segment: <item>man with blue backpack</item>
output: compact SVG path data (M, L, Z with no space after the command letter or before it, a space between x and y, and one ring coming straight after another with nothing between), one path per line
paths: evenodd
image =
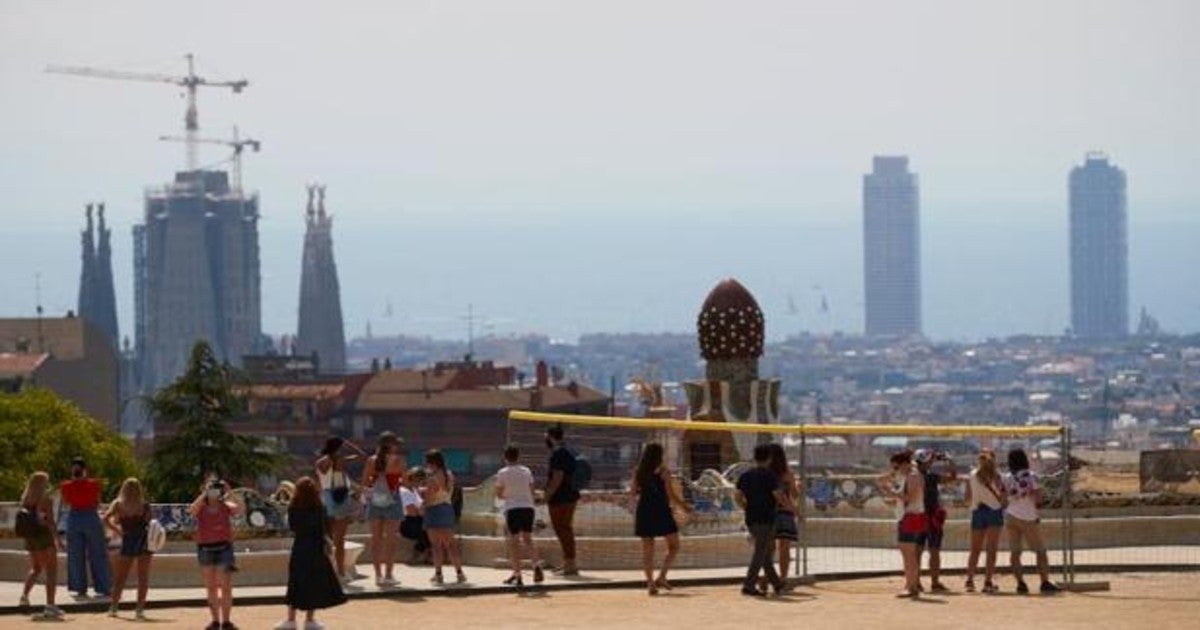
M579 574L576 558L576 548L573 521L581 490L590 482L591 468L587 461L565 446L564 432L562 426L554 426L546 431L546 446L551 452L549 463L549 475L544 495L553 529L562 549L563 563L561 570L562 576L575 576Z

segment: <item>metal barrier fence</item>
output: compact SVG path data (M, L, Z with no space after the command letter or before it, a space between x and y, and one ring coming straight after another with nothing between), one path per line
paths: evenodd
M895 549L895 513L875 483L888 464L888 455L901 448L927 448L946 452L945 466L957 470L957 481L943 485L940 499L949 512L942 562L948 572L959 573L966 564L970 534L970 507L962 501L967 475L980 448L993 448L1002 467L1008 447L1024 447L1045 487L1041 526L1055 571L1069 588L1076 584L1076 570L1164 567L1200 571L1200 494L1142 493L1130 485L1137 471L1092 467L1075 456L1068 426L765 425L511 412L508 427L510 441L536 456L524 458L540 477L545 474L543 436L548 425L563 425L568 445L589 461L594 479L576 518L584 545L583 562L597 566L627 564L640 552L632 543L634 507L626 491L643 444L654 441L664 445L666 466L676 473L678 488L695 507L694 515L681 516L683 545L679 566L735 566L749 556L740 512L733 501L733 486L756 442L776 441L785 447L792 469L801 480L800 538L791 550L794 576L895 572L901 565ZM1002 536L999 566L1008 567L1008 556ZM704 465L719 459L724 465L717 470Z

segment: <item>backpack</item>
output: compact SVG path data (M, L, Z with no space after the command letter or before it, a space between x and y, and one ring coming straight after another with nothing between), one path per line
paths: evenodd
M42 526L35 511L27 507L22 507L16 514L14 526L14 532L18 537L25 538L32 538L36 536L41 532Z
M593 476L593 470L591 465L587 458L577 451L570 451L574 458L574 469L571 478L571 483L575 490L579 491L587 489L591 484Z

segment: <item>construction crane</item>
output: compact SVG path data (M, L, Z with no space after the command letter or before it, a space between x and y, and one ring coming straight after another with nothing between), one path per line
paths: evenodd
M159 141L184 142L191 142L197 144L217 144L227 146L233 149L232 161L233 179L233 190L241 194L242 188L242 165L241 156L244 149L249 146L253 152L259 152L261 148L261 142L250 138L240 138L238 128L234 126L232 139L192 138L177 136L160 136Z
M189 72L184 76L150 73L118 71L85 67L49 65L46 69L47 73L65 74L97 78L165 83L187 88L187 109L185 115L185 134L187 171L197 169L197 134L198 130L197 95L197 88L203 86L226 87L232 89L234 93L239 93L250 84L244 79L229 81L215 81L206 79L197 75L194 68L194 55L189 52L186 56Z

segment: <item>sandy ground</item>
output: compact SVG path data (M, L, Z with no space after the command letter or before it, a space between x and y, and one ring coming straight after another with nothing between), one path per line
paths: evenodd
M1011 579L1000 583L1005 592L997 596L956 593L913 601L894 599L898 579L881 579L829 582L802 588L789 598L759 600L740 596L736 587L678 588L670 594L651 598L641 590L580 591L460 597L418 597L389 600L358 600L318 615L330 629L423 627L446 628L687 628L792 628L816 625L822 628L882 628L916 624L923 618L942 627L976 627L984 619L1009 626L1051 628L1195 628L1200 614L1200 583L1194 574L1124 574L1120 575L1080 576L1080 580L1110 580L1111 592L1042 597L1013 595ZM198 608L152 609L147 627L203 629L208 620L206 610ZM245 630L270 629L285 613L279 606L236 608L234 618ZM62 624L95 630L136 628L137 624L126 611L113 620L102 614L71 614ZM0 618L0 626L7 628L43 628L60 624L15 617ZM960 588L961 578L954 577L949 584Z

